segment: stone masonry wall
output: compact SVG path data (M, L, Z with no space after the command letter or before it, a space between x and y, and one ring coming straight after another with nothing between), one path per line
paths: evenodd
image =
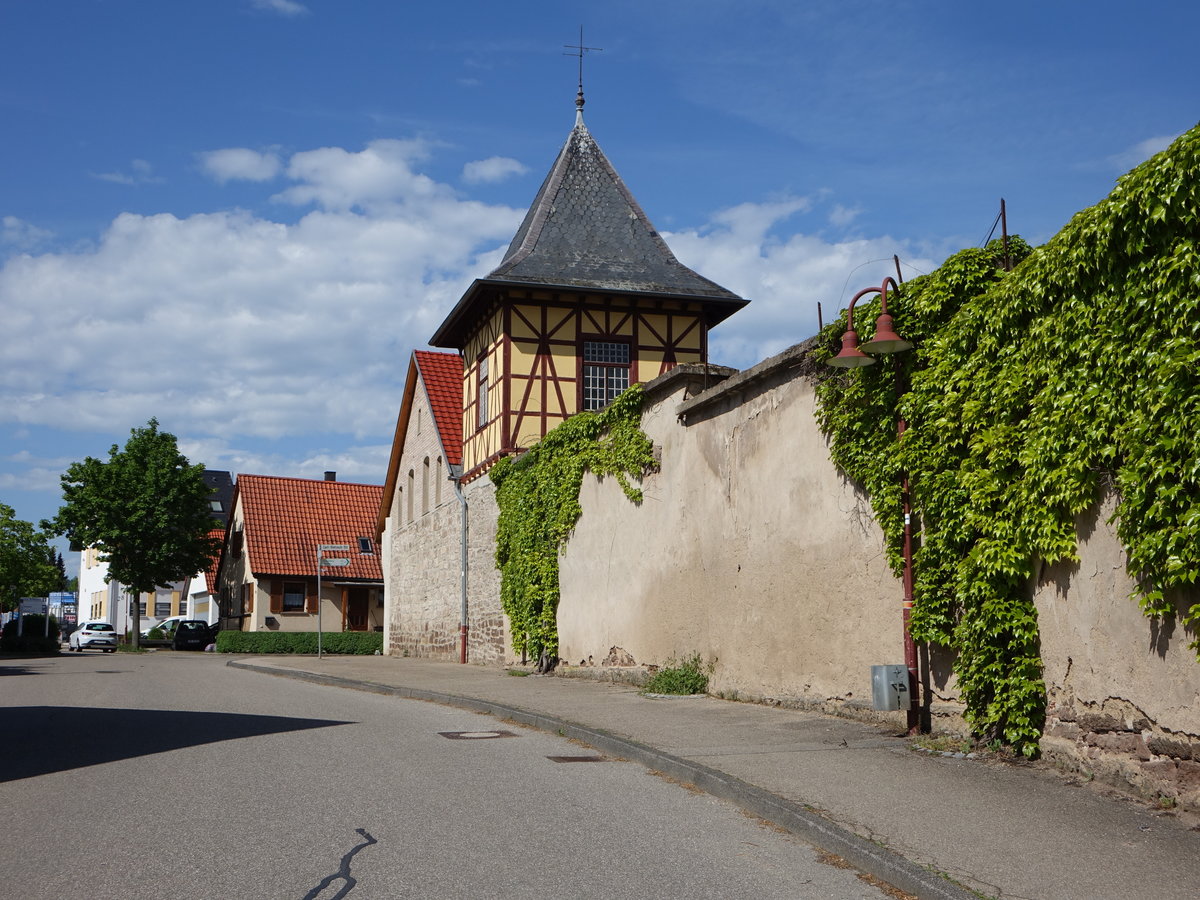
M449 500L389 533L388 586L386 652L390 655L422 657L458 661L461 611L461 507L448 484ZM508 648L508 625L499 605L499 575L494 563L496 510L493 485L484 478L465 486L464 492L468 505L468 526L471 539L468 548L468 662L490 665L504 665L511 657Z

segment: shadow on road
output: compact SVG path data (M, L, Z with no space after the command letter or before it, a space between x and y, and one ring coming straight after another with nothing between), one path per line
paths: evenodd
M5 737L0 743L0 783L203 744L276 733L312 729L353 723L329 720L189 711L36 706L0 708L0 717Z

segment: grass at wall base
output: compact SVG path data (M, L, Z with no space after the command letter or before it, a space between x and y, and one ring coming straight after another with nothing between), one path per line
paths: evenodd
M898 329L916 348L860 370L827 370L818 386L819 414L836 465L866 491L887 540L888 559L898 576L902 568L900 473L908 472L918 527L912 629L915 639L954 648L956 677L974 733L985 740L1000 739L1026 755L1036 755L1045 716L1046 696L1033 591L1042 566L1077 559L1076 519L1112 491L1116 499L1115 523L1136 588L1133 601L1151 618L1173 615L1175 599L1195 589L1200 570L1200 216L1200 126L1121 178L1108 198L1076 215L1051 241L1035 250L1013 238L1017 266L1002 270L998 243L958 253L929 275L910 280L888 304ZM822 332L821 358L836 354L845 316ZM859 307L855 322L864 343L873 331L872 307ZM1200 624L1200 602L1189 602L1181 622L1194 637ZM895 431L898 416L909 425L901 440Z
M710 678L715 668L715 661L704 663L698 652L682 658L673 655L651 675L641 689L640 694L675 695L687 696L706 693Z

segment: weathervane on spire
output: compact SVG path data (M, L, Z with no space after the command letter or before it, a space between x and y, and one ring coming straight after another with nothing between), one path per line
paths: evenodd
M583 56L586 51L600 51L604 49L585 46L583 38L583 26L580 25L579 45L565 45L563 46L578 52L564 55L577 55L579 79L578 91L576 99L577 116L576 123L582 125L582 112L584 104L583 81Z

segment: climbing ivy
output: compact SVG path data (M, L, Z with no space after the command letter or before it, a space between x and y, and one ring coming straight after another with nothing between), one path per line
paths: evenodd
M978 734L1004 740L1033 756L1044 722L1045 696L1033 591L1040 565L1076 558L1075 520L1110 488L1117 492L1115 522L1146 615L1171 616L1182 589L1195 586L1200 571L1200 152L1200 125L1120 179L1107 199L1079 213L1047 244L1033 251L1016 238L1017 266L1009 273L1000 268L998 245L959 252L933 273L906 283L888 303L899 329L917 348L859 370L826 370L818 387L819 415L837 466L864 487L886 536L889 562L900 574L902 537L900 476L907 471L922 533L915 557L913 635L957 650L956 673L970 721ZM823 359L836 352L845 317L823 330L815 355ZM864 342L873 330L873 308L859 306L855 323ZM1200 624L1200 601L1185 605L1184 622L1195 632ZM895 432L898 415L909 425L902 438Z
M496 563L501 572L501 602L510 622L514 648L539 661L540 668L552 665L558 649L556 614L559 597L559 552L582 513L579 494L585 472L616 478L627 498L639 504L643 496L633 481L655 465L652 443L640 429L643 393L635 384L600 412L581 412L558 425L523 456L503 458L490 470L499 509L496 543Z

